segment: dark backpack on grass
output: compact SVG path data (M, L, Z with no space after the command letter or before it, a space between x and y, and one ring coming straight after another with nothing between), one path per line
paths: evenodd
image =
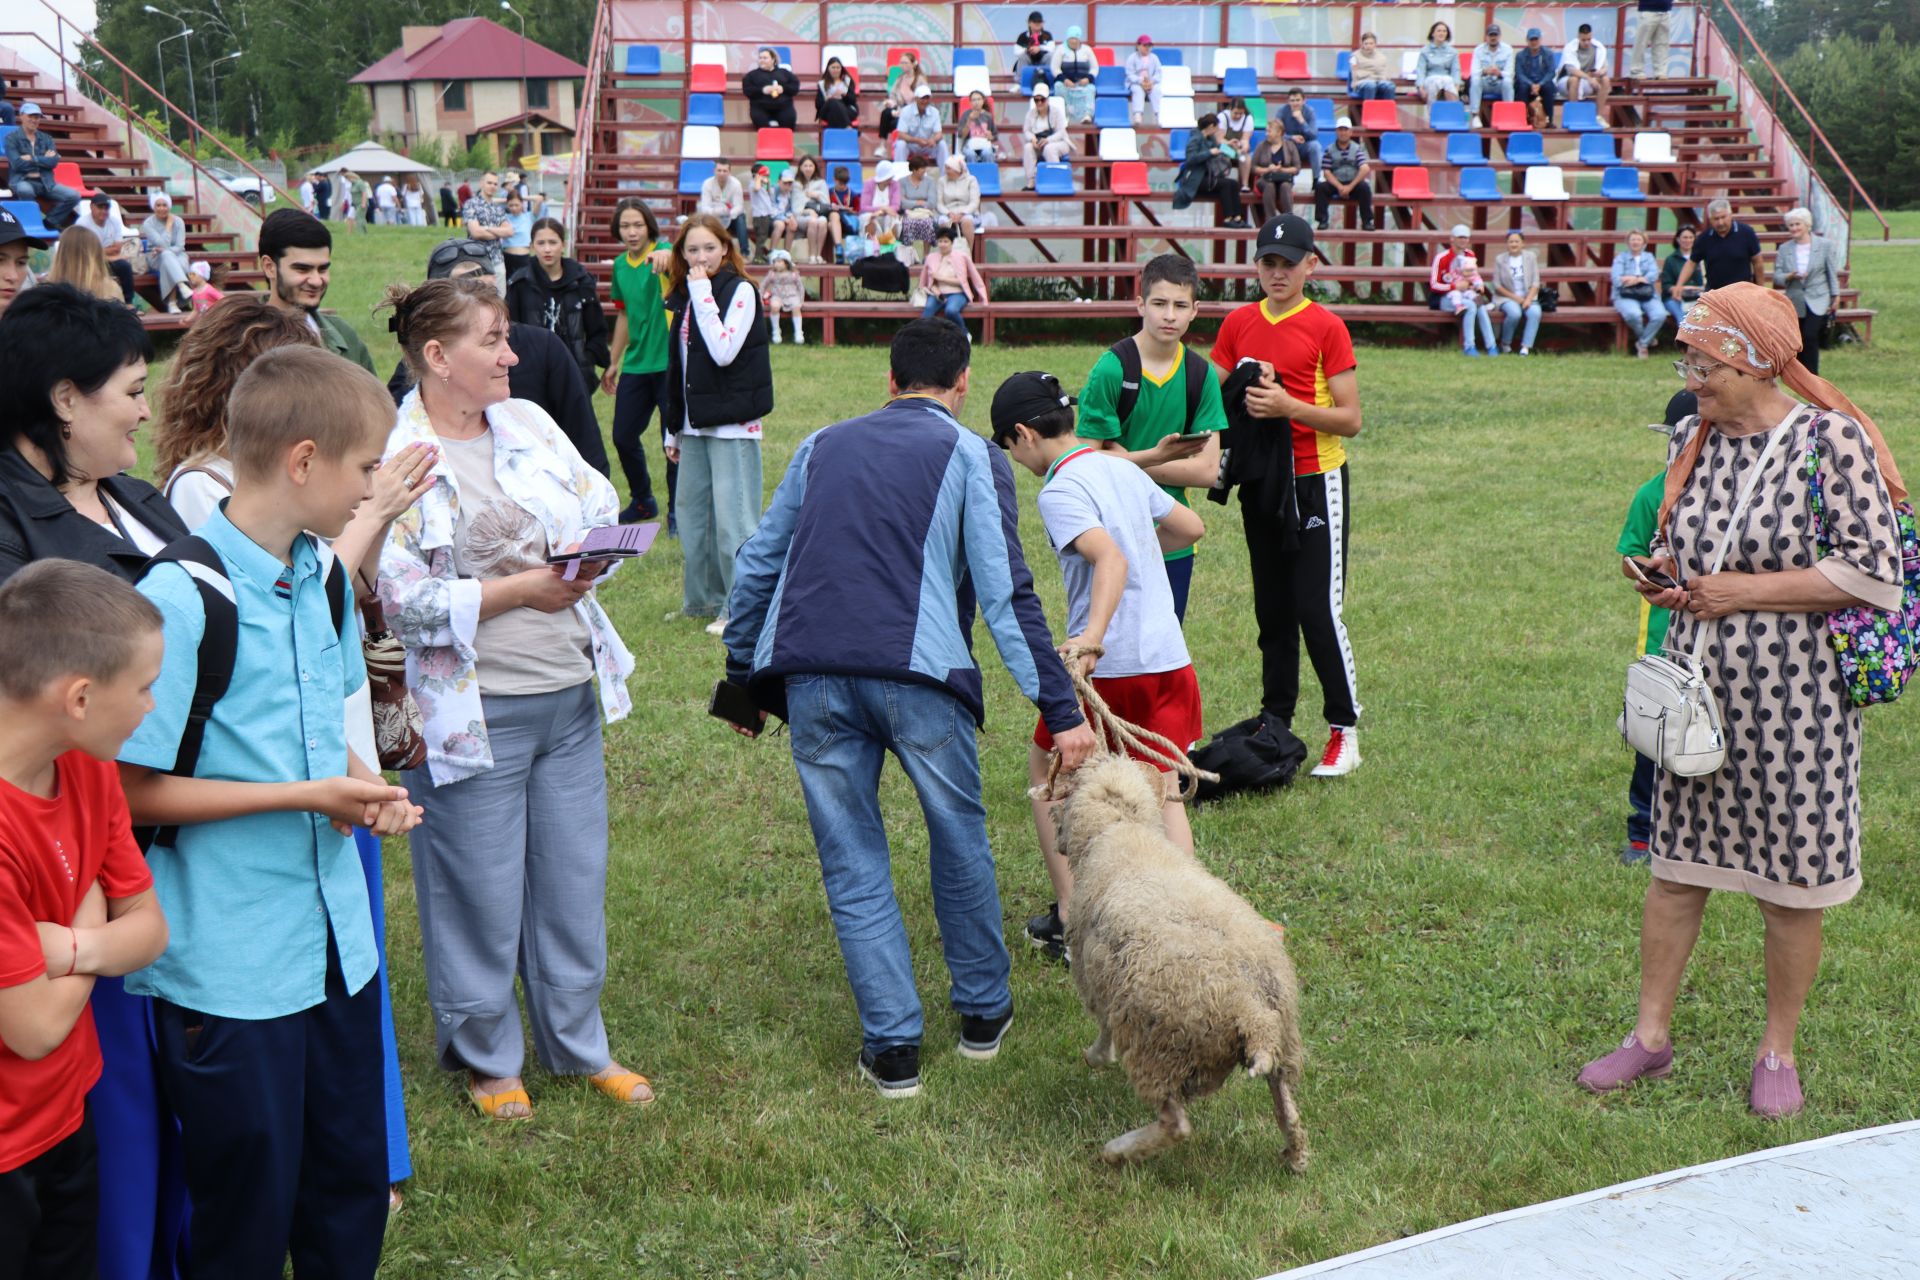
M1138 401L1143 375L1142 361L1135 341L1130 337L1117 342L1110 349L1120 363L1122 374L1121 389L1115 405L1116 420L1124 426ZM1212 376L1207 361L1191 349L1182 345L1186 400L1185 433L1191 434L1199 411L1204 387L1200 379Z
M1307 746L1289 730L1258 715L1225 729L1190 754L1190 761L1200 769L1219 775L1219 783L1199 782L1196 800L1202 803L1231 795L1264 791L1287 785L1307 759Z

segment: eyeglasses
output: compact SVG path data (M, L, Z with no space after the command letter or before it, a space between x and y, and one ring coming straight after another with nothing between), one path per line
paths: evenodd
M1687 360L1682 359L1671 362L1677 376L1684 382L1691 380L1703 383L1708 379L1718 366L1699 366Z

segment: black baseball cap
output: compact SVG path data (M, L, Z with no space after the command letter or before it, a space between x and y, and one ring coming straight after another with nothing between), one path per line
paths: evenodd
M29 234L25 228L10 210L0 207L0 244L23 242L31 247L43 249L47 248L47 242L43 239Z
M1076 405L1076 399L1067 394L1056 376L1041 371L1028 371L1014 374L1002 383L993 396L989 414L995 438L1010 436L1017 423L1031 423L1040 416L1057 409Z
M487 246L480 241L466 238L457 238L444 241L432 250L428 258L427 279L433 280L450 278L455 267L464 261L472 261L484 267L491 273L491 256Z
M1258 234L1255 251L1255 260L1271 255L1278 255L1290 263L1297 263L1310 252L1324 259L1315 242L1312 226L1305 218L1289 214L1280 214L1270 219L1263 224Z
M1697 395L1693 392L1684 390L1674 394L1668 403L1665 413L1665 424L1670 428L1676 427L1684 418L1698 414Z

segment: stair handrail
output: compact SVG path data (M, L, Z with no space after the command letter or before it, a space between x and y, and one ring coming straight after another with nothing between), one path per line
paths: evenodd
M1719 24L1714 21L1713 10L1717 7L1730 17L1745 43L1773 79L1774 85L1800 114L1812 140L1819 144L1845 177L1849 187L1849 223L1852 218L1852 201L1856 195L1881 225L1883 241L1891 239L1891 228L1887 219L1782 75L1730 0L1702 0L1701 12L1706 22L1719 31ZM1793 137L1792 130L1786 129L1786 142L1800 158L1816 181L1824 182L1815 166ZM1741 75L1750 78L1746 69L1747 57L1744 51L1737 51L1735 63Z
M595 143L599 102L612 45L611 5L602 0L596 6L596 15L586 64L588 72L576 113L575 146L570 166L566 214L566 227L570 244L578 239L590 155Z

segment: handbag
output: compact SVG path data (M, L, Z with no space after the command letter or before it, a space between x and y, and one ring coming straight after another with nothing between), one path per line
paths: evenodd
M1542 285L1538 292L1537 301L1542 313L1551 313L1558 310L1560 300L1558 285Z
M381 604L375 596L360 599L364 634L362 643L379 766L383 770L404 770L418 768L425 762L427 752L423 716L406 683L405 647L388 629Z
M1899 697L1920 662L1920 532L1911 502L1903 500L1894 507L1902 576L1902 601L1897 611L1861 604L1827 613L1828 642L1835 653L1851 702L1857 707L1892 702ZM1825 504L1818 452L1818 414L1809 423L1804 462L1818 560L1830 555L1829 512Z
M1655 296L1655 287L1648 282L1629 286L1622 286L1618 292L1620 297L1630 300L1644 302L1653 300Z
M1701 777L1717 772L1724 763L1726 746L1723 717L1714 694L1699 670L1709 630L1709 623L1700 620L1690 654L1646 654L1628 667L1619 729L1627 743L1666 772L1681 777ZM1709 574L1720 573L1732 543L1740 536L1741 518L1769 461L1792 427L1790 420L1774 430L1760 459L1752 469L1730 513L1726 533Z

